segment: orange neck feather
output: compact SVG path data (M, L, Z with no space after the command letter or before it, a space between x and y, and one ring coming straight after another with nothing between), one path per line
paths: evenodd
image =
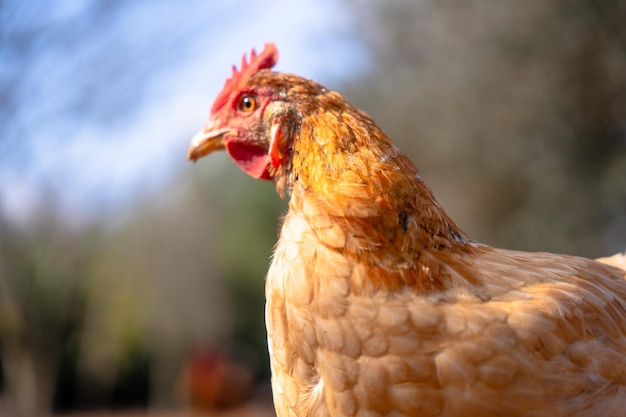
M322 109L305 117L302 122L299 137L294 143L292 153L291 186L303 191L292 194L292 206L302 206L305 196L320 214L328 216L348 233L366 238L342 249L345 254L359 256L365 251L373 254L368 258L377 264L407 265L414 264L424 251L438 253L444 250L449 253L459 253L471 251L470 239L458 228L436 201L429 187L425 184L408 158L398 150L368 116L349 104L337 93L329 92L318 98L322 102L317 108Z

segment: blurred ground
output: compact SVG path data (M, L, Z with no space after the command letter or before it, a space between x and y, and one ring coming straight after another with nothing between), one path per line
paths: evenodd
M276 417L272 404L250 403L250 404L230 410L220 411L207 411L203 412L187 410L159 411L133 411L111 412L89 412L81 413L59 414L54 417Z

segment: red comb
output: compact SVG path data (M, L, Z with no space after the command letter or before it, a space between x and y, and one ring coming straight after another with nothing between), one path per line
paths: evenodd
M217 96L211 109L212 115L225 105L232 91L244 77L248 76L260 70L272 68L276 63L278 59L278 52L274 43L266 43L263 50L258 56L253 48L250 53L250 62L246 62L246 54L243 55L241 65L239 72L233 64L232 74L231 78L227 79L222 90Z

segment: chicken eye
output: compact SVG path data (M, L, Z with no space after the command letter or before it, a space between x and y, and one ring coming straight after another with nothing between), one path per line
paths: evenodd
M245 95L240 98L238 105L238 108L240 112L247 113L252 113L257 107L257 100L255 96L251 95Z

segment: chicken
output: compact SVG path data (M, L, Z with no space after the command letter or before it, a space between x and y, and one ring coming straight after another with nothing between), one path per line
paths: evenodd
M190 353L181 376L179 390L182 397L190 406L199 411L207 411L215 409L224 409L233 407L243 404L249 397L253 387L253 373L245 364L231 358L226 350L207 346L198 346Z
M368 115L348 103L341 95L305 78L271 71L279 54L271 43L258 56L253 49L248 63L245 57L214 101L207 124L192 140L187 157L192 160L224 148L237 165L250 176L275 182L278 192L290 194L289 205L266 279L266 316L274 402L278 417L297 416L511 416L626 416L626 271L608 264L620 265L618 257L606 264L574 256L496 249L469 238L442 209L410 160L396 148Z

